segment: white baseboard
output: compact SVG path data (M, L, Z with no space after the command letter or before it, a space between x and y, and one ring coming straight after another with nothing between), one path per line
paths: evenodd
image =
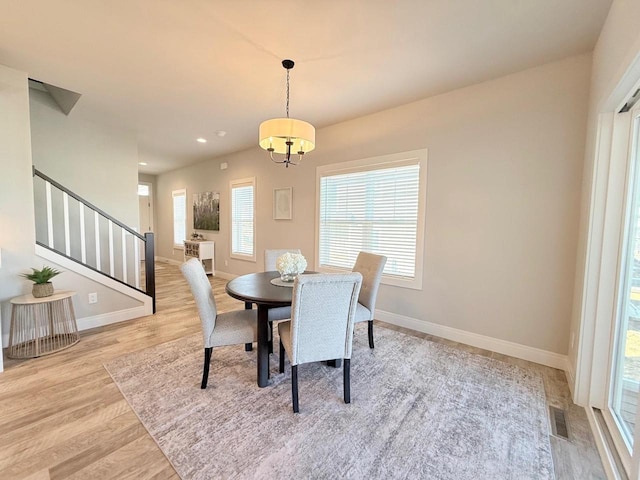
M155 259L156 262L172 264L172 265L176 265L178 266L182 264L183 262L177 260L159 256L156 256Z
M231 280L237 277L239 275L232 274L227 272L217 271L215 276L218 278L226 279L227 280Z
M376 310L375 318L385 322L425 333L502 354L563 370L568 373L570 386L572 384L574 376L567 356L552 352L516 343L458 329L414 318L380 310ZM78 319L78 330L84 330L110 324L141 317L149 314L147 304L139 307ZM231 280L237 276L228 272L216 271L216 277ZM176 260L158 256L155 261L177 265L183 263Z
M50 260L67 269L75 272L116 291L142 302L142 305L127 309L103 313L93 316L81 318L77 319L78 330L80 331L125 321L153 314L152 298L149 296L135 289L109 278L79 264L65 257L36 244L35 251L37 255ZM9 345L9 332L2 334L2 345L4 349Z
M376 310L375 318L388 323L418 331L450 340L521 359L567 371L569 367L568 356L520 344L499 339L454 328L425 321L380 310Z
M238 275L233 274L226 272L221 271L217 269L214 276L218 278L226 279L227 280L231 280L237 277ZM180 266L183 262L168 258L164 257L156 256L155 258L156 262L165 263Z
M149 315L145 306L140 306L123 310L96 315L94 316L77 319L78 328L80 331L121 322L142 317Z
M89 317L79 318L76 320L79 332L81 331L112 324L134 319L150 315L147 306L143 305L137 307L111 312L101 314ZM8 347L9 341L9 334L8 332L2 335L2 342L3 348Z

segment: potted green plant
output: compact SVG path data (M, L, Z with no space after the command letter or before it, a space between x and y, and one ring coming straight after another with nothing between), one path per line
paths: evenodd
M34 297L38 298L50 296L54 293L53 285L50 281L53 277L63 272L61 272L45 265L40 271L32 267L32 273L24 274L20 275L23 277L34 282L32 293Z

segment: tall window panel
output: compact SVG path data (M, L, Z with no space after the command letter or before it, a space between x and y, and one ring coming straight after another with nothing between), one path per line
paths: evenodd
M183 248L186 237L186 224L187 220L186 201L186 189L181 189L172 191L173 205L173 239L174 247Z
M231 257L255 261L255 178L231 181Z
M421 288L422 240L424 209L424 182L420 180L426 165L426 151L418 151L421 155L412 152L351 163L349 168L339 165L319 168L318 229L318 265L321 270L351 270L359 252L363 251L387 256L387 261L383 275L383 282L413 288Z

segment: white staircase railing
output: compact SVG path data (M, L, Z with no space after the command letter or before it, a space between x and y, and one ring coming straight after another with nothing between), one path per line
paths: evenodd
M153 298L153 311L156 312L155 301L154 240L153 233L149 232L142 235L93 205L57 182L34 168L34 185L36 228L36 243L106 276L146 294ZM140 262L144 262L144 269L140 268ZM139 254L144 250L144 260Z

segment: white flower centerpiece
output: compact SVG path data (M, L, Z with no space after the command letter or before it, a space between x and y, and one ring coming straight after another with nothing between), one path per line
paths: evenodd
M298 274L303 273L307 266L307 262L305 258L302 254L292 253L286 253L277 258L276 263L276 268L280 275L281 280L287 282L292 282Z

